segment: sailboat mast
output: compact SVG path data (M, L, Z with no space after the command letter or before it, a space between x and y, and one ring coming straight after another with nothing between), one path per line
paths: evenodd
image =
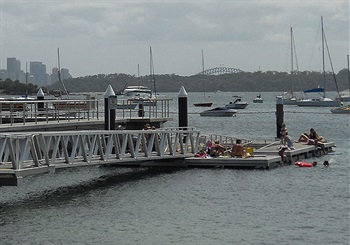
M58 57L58 78L64 89L64 91L66 94L68 99L69 99L69 95L67 90L62 80L61 76L61 72L60 61L59 48L57 49Z
M139 65L139 63L137 67L138 73L138 86L140 86L140 76Z
M349 55L347 55L348 63L348 75L349 89L349 94L350 92L350 68L349 59Z
M25 97L28 98L28 72L27 61L26 63L26 92Z
M155 80L154 69L153 60L152 53L152 49L150 46L150 73L152 78L154 89L155 98L157 93L156 88Z
M291 86L292 84L291 89L291 94L292 98L294 97L293 92L294 94L294 89L293 74L293 31L291 26L290 30L291 34L291 80L292 78Z
M321 27L322 35L321 33L322 37L322 54L323 70L323 75L324 89L323 93L324 95L324 99L326 96L326 81L325 66L325 62L324 45L324 35L323 22L323 18L321 15Z
M204 102L206 98L205 88L204 75L204 59L203 48L202 51L202 72L203 70L202 78L203 88L203 92Z

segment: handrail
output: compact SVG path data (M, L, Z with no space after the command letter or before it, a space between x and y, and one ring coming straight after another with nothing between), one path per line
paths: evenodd
M63 120L67 121L74 120L86 120L95 119L99 120L102 119L105 112L104 107L104 101L101 99L47 99L43 100L0 100L0 124L8 124L21 123L25 124L30 121L36 123L40 121L46 121L44 122L54 121L59 122ZM170 102L171 98L156 98L153 103L149 105L145 105L143 101L139 102L142 106L137 106L131 109L121 108L116 109L117 117L121 119L133 118L137 117L146 119L151 118L170 118ZM132 103L126 99L119 99L117 103L126 104Z
M39 132L17 133L12 133L0 134L0 166L11 166L11 169L18 170L29 168L33 168L55 166L66 167L75 165L88 164L93 164L116 163L126 161L133 162L149 160L161 157L184 157L190 154L194 154L198 151L199 131L193 129L187 130L175 128L171 130L165 129L145 130L81 131Z

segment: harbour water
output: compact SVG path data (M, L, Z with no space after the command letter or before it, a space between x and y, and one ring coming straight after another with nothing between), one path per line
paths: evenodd
M291 165L268 170L200 169L171 169L167 170L96 167L63 170L56 173L29 177L24 179L20 187L0 187L0 243L5 245L10 244L270 244L349 244L350 225L349 221L350 205L349 192L350 132L349 127L350 119L348 115L332 114L329 108L301 108L294 106L284 106L284 117L290 135L296 139L303 132L315 127L319 134L336 143L333 154L317 158L308 158L309 162L317 161L318 165L313 168L301 168ZM240 93L242 100L250 103L246 109L239 110L236 117L224 118L199 117L199 113L203 108L194 107L192 103L199 102L202 98L202 93L188 93L188 123L206 134L213 133L252 139L273 139L276 135L276 93L262 93L264 104L252 104L257 93ZM214 103L213 107L222 106L230 101L234 101L236 93L219 93L206 93ZM166 123L165 127L177 126L177 93L169 93L165 96L174 98L171 106L173 121ZM325 168L322 164L326 159L331 165Z

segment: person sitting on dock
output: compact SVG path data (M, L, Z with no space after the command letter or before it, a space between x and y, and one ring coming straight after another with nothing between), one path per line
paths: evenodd
M241 145L241 140L239 139L237 139L235 144L232 149L232 152L230 152L231 157L233 157L242 158L244 154L244 148L242 144Z
M309 134L305 132L301 134L299 138L296 142L296 143L300 142L307 143L309 139Z
M287 128L285 123L282 123L280 131L281 140L281 144L283 144L283 141L285 136L288 132Z
M315 142L316 145L319 142L323 143L326 142L323 136L318 135L316 131L312 128L311 127L310 132L309 138L314 140Z
M310 134L304 133L300 136L298 141L296 142L302 142L310 144L313 144L318 145L316 144L320 142L322 143L326 142L326 141L323 136L319 136L315 130L316 129L311 128L310 130Z
M282 145L283 145L287 146L288 150L293 150L295 149L292 138L289 136L288 132L285 132L285 134L282 138Z
M225 147L220 144L218 140L216 140L212 146L210 150L210 156L213 157L219 157L219 156L224 154L225 148Z

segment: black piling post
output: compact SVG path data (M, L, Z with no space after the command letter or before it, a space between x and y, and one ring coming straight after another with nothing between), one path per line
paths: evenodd
M281 96L278 96L276 102L276 131L277 138L280 138L281 136L280 132L282 125L284 122L284 113L283 104L283 100Z
M179 92L178 97L178 119L179 127L188 127L188 112L187 97L187 93L184 87L182 86Z
M115 95L115 93L112 88L111 85L109 85L105 93L104 98L104 117L105 121L104 126L105 130L109 130L112 129L113 125L111 122L114 122L114 128L115 130L115 109L114 111L113 109L114 113L111 113L111 111L109 108L109 97Z
M44 93L42 89L40 87L37 93L37 99L38 101L42 100L43 101L44 99ZM44 109L44 102L40 102L39 101L37 105L38 107L38 111L43 111Z

